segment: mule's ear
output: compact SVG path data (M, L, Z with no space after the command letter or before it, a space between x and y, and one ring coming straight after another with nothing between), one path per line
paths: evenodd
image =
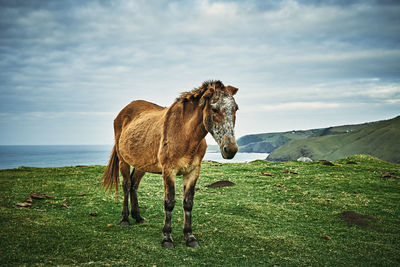
M228 85L227 87L226 85L226 89L233 95L235 95L237 93L238 89L238 88Z

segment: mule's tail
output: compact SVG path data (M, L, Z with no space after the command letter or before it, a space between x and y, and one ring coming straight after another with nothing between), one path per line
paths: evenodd
M119 161L116 149L116 145L114 145L109 161L102 178L103 183L102 188L103 188L107 191L108 190L111 194L111 192L114 188L118 199L119 179Z

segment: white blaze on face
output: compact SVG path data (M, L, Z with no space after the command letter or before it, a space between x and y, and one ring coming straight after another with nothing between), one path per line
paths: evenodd
M235 121L235 113L237 109L237 105L232 95L228 93L219 93L211 98L210 104L212 111L212 122L210 132L214 138L221 148L221 152L223 156L228 158L232 158L236 152L237 148L234 131ZM227 154L233 154L233 156L231 157Z

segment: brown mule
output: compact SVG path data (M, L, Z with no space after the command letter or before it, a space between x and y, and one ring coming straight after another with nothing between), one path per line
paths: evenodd
M186 240L186 245L190 247L197 247L198 243L192 232L192 208L196 182L200 173L201 163L207 148L205 137L209 131L220 146L222 156L227 159L232 159L238 150L234 134L235 116L238 107L233 97L238 89L231 86L225 86L219 81L209 81L203 83L201 87L182 94L170 107L164 108L152 103L143 100L133 101L120 112L114 121L115 144L107 167L103 176L103 187L110 190L114 189L118 192L120 171L123 177L124 203L120 225L129 225L129 217L128 201L130 197L132 217L140 224L144 220L140 215L137 196L137 191L141 180L146 172L162 174L164 182L164 198L165 220L163 234L162 247L173 248L171 233L171 218L175 203L175 181L176 175L183 175L183 207L185 212L184 221L184 233ZM130 166L135 167L130 175Z

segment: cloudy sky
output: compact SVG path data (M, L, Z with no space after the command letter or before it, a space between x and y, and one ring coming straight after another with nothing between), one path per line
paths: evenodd
M134 99L145 99L168 107L180 93L201 85L204 80L215 79L240 88L236 98L239 105L236 133L237 138L246 134L315 128L387 119L400 115L400 5L398 1L255 1L213 1L209 0L187 1L30 1L0 0L0 144L113 144L112 121L124 106Z

